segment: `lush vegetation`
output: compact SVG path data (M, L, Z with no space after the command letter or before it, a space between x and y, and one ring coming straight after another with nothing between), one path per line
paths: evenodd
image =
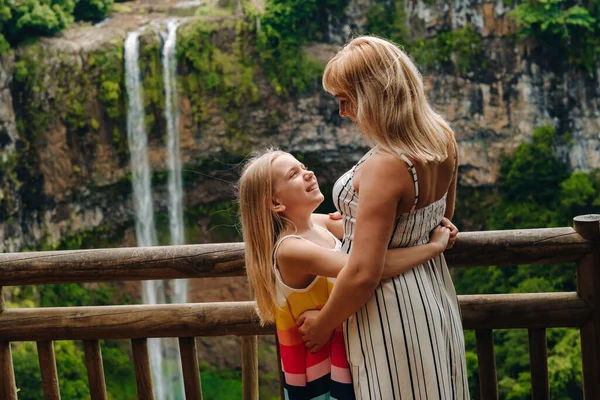
M476 229L510 229L561 226L570 226L575 215L600 212L600 171L569 173L567 166L558 159L555 150L557 143L565 145L564 138L559 138L552 127L540 127L535 130L532 143L523 143L512 156L506 156L503 161L497 191L467 192L459 189L456 220L478 225ZM454 274L454 283L459 294L575 291L575 266L566 264L550 264L458 269ZM506 399L530 399L529 358L527 332L523 330L495 331L495 348L500 397ZM551 399L572 399L581 398L581 374L580 347L578 331L570 329L549 329L548 334ZM474 332L466 332L467 357L472 397L478 399L478 379Z
M505 2L511 5L517 3L509 15L518 25L517 41L532 40L546 52L546 59L553 60L548 63L556 65L555 60L560 59L591 74L595 71L600 58L600 2L593 0L578 2L570 0L528 0L521 2L510 1ZM446 27L434 35L421 35L410 32L404 8L404 0L375 0L367 12L368 32L388 38L403 46L421 67L432 68L442 68L453 65L459 74L486 67L482 36L470 26L452 31ZM430 4L434 2L425 1Z
M266 12L260 16L260 25L257 29L258 54L271 82L278 93L287 93L291 91L303 91L310 87L322 71L322 66L306 57L301 47L309 42L326 39L325 35L329 24L337 20L347 5L347 0L338 1L334 0L273 0L266 2Z
M42 36L51 36L67 28L76 20L96 21L105 17L113 0L26 0L22 1L0 0L0 55L6 52L10 47L26 40Z
M392 40L402 46L421 68L437 70L455 71L459 74L464 74L473 70L485 68L486 64L483 49L483 37L474 30L472 26L454 30L445 29L432 36L421 37L410 33L404 8L404 1L377 0L372 4L367 13L367 32Z
M555 54L567 57L569 62L591 73L596 70L597 64L600 60L600 3L596 0L591 0L580 2L569 0L526 0L516 6L511 15L520 27L520 38L530 37Z

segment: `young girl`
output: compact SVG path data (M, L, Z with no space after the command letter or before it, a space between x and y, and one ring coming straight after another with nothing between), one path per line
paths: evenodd
M330 220L326 215L312 214L324 199L314 174L289 153L269 150L251 159L244 168L239 185L239 197L244 240L246 244L246 267L249 280L254 289L262 323L275 321L284 375L286 399L354 399L354 394L341 329L337 329L327 344L314 354L306 348L296 325L297 318L306 310L321 309L327 300L333 284L332 278L336 277L347 260L347 256L340 251L341 245L338 239L343 233L342 220ZM396 276L438 255L447 247L450 231L446 228L438 227L432 233L430 243L405 249L396 249L388 252L383 277Z

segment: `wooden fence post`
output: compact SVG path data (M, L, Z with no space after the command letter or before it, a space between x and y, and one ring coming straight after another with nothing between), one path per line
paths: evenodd
M583 374L583 390L585 399L600 399L600 215L594 214L574 217L574 229L583 237L593 243L593 249L577 264L577 293L592 309L592 316L580 327Z
M258 369L258 345L257 336L241 336L242 352L242 372L243 400L259 400Z

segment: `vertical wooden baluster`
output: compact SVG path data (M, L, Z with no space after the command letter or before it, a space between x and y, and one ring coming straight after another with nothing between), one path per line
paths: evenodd
M57 369L53 343L52 341L39 341L37 343L38 355L41 373L44 395L44 400L60 400L60 394L57 373Z
M600 399L600 215L595 214L574 217L574 229L583 237L593 242L593 250L577 263L577 293L592 309L592 316L580 327L582 357L584 398L589 400Z
M0 286L0 313L2 313L5 309L5 302L2 288L4 287Z
M17 400L17 392L13 367L10 343L6 342L0 341L0 393L1 399L12 400Z
M546 331L544 328L528 329L529 341L530 365L532 388L532 400L549 400L548 364L547 349Z
M89 387L90 389L91 400L107 400L107 396L104 371L103 368L102 357L99 340L84 340L84 347L87 371Z
M243 400L258 400L258 347L257 336L244 336L241 338L242 348L242 374L243 396Z
M147 343L147 339L132 339L131 342L134 361L136 379L138 396L138 400L154 400L153 385Z
M202 400L202 395L200 374L197 353L196 341L195 337L181 337L179 340L180 352L182 365L182 369L184 381L185 395L186 400Z
M284 383L284 377L282 368L282 364L280 351L280 347L277 334L275 334L276 344L277 357L278 369L278 376L279 382L280 398L281 400L285 400Z
M480 387L481 398L487 400L493 400L498 399L497 381L494 349L493 336L492 330L476 330L476 343L478 359L478 364Z

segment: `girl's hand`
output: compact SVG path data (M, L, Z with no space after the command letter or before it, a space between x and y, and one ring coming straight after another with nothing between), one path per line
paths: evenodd
M329 340L333 334L333 330L329 330L320 326L317 317L320 311L316 310L308 310L301 314L297 321L301 335L306 347L313 353L318 352Z
M430 242L431 245L435 246L437 254L441 254L447 247L450 237L450 229L442 226L438 226L431 231Z
M450 231L450 236L446 249L449 249L453 247L457 239L458 231L459 233L458 229L448 218L444 217L441 222L441 226L448 228Z

